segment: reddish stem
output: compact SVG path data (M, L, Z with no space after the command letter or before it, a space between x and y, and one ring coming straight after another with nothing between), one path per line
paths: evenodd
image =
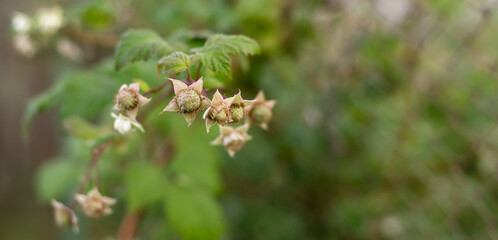
M143 210L139 210L135 212L131 212L126 215L122 221L118 231L118 234L116 240L133 240L135 237L138 228L138 224L143 214Z

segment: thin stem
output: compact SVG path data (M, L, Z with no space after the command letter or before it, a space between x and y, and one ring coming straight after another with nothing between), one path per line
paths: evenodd
M159 91L163 89L168 83L167 81L163 83L162 84L155 88L153 88L147 91L142 95L146 96L150 96L150 95Z
M136 234L138 226L138 224L144 212L143 210L139 210L137 211L128 213L123 219L119 228L116 240L133 240Z
M198 80L200 76L200 72L202 64L202 62L199 62L199 63L196 73L195 79Z
M186 71L187 75L187 82L190 84L194 82L194 81L191 77L189 69L187 67Z
M119 39L119 37L115 35L107 34L109 35L96 34L89 32L83 30L79 28L68 26L64 27L61 31L66 35L75 40L85 44L94 45L109 48L115 48Z
M110 144L110 142L104 142L96 147L93 152L92 157L86 168L86 170L81 183L80 184L77 192L78 194L82 193L84 189L87 185L90 180L91 176L91 173L93 169L97 164L104 151ZM70 208L74 210L78 203L74 198L70 205Z

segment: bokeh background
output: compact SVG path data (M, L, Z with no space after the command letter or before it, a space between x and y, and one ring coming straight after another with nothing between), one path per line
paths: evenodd
M64 151L89 152L69 138L56 107L42 113L35 118L29 131L29 139L22 139L21 121L28 99L49 88L67 71L84 71L112 56L114 39L130 28L152 28L164 36L201 36L207 32L248 35L262 46L262 54L235 62L233 89L242 88L249 99L262 88L268 98L278 100L269 132L253 128L250 133L254 137L234 159L229 159L220 147L209 150L219 166L219 178L216 182L217 199L221 204L226 224L224 239L498 239L498 134L496 102L498 98L497 64L498 48L498 2L490 0L332 0L328 1L278 0L224 1L220 0L138 1L21 1L3 0L0 4L0 69L2 73L0 93L0 239L102 239L115 234L125 207L118 206L117 213L105 220L83 224L91 234L75 236L70 233L61 233L53 224L50 207L44 198L41 169L50 164ZM66 30L61 34L72 40L82 51L82 56L73 62L48 46L29 59L15 51L10 31L10 18L14 11L33 12L38 8L56 4L78 17L78 29L91 36ZM85 94L68 93L69 98L82 100L76 108L62 100L62 116L80 113L95 122L100 117L86 106L96 103L83 101L93 94L90 88ZM139 236L143 239L165 239L154 223L155 215L151 212L150 221L140 224ZM117 82L109 86L111 93L121 84ZM200 137L207 143L215 134ZM77 162L89 161L84 153ZM164 124L159 120L152 120L152 124ZM142 76L156 76L154 71ZM200 130L203 124L198 119L197 126ZM118 188L115 194L126 194ZM77 174L70 182L75 185ZM85 71L77 75L84 79ZM190 168L203 168L194 164Z

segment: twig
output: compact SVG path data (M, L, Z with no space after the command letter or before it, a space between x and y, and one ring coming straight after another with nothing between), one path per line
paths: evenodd
M119 228L116 240L131 240L135 237L140 219L142 216L144 211L142 210L138 210L140 211L132 212L128 213L123 219Z
M93 152L92 157L86 168L85 175L84 173L83 179L78 188L77 194L78 193L82 193L84 189L87 185L91 177L91 173L93 169L97 164L104 151L110 144L110 142L105 142L97 146ZM73 209L77 206L77 202L74 198L70 205L70 208Z
M195 80L197 81L198 80L200 76L200 72L202 64L202 62L199 62L199 63L196 73Z
M163 83L162 84L155 88L153 88L147 91L142 95L146 96L150 96L152 94L157 92L161 90L166 86L168 82L167 81Z
M104 35L91 33L78 28L72 27L65 27L60 31L66 35L75 40L83 43L92 45L96 45L108 48L115 48L119 39L119 37L115 35Z
M193 83L194 81L191 77L189 69L187 67L186 71L187 75L187 79L186 79L189 84Z

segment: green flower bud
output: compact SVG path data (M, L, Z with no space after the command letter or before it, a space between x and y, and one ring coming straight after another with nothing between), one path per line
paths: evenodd
M134 108L137 107L138 103L138 97L136 93L132 90L128 88L122 89L124 90L119 91L116 97L117 104L118 104L121 109L129 110Z
M195 90L191 89L185 89L176 96L177 103L180 111L184 113L187 113L192 112L196 110L200 107L201 103L201 98L199 94Z
M241 121L245 118L245 114L244 109L243 107L233 106L232 107L232 118L233 122L237 123Z
M264 105L262 105L255 107L251 112L251 116L255 123L258 124L264 123L269 122L272 116L272 112L270 108Z
M227 115L227 114L225 109L221 109L215 116L214 119L220 122L222 122L226 121Z

